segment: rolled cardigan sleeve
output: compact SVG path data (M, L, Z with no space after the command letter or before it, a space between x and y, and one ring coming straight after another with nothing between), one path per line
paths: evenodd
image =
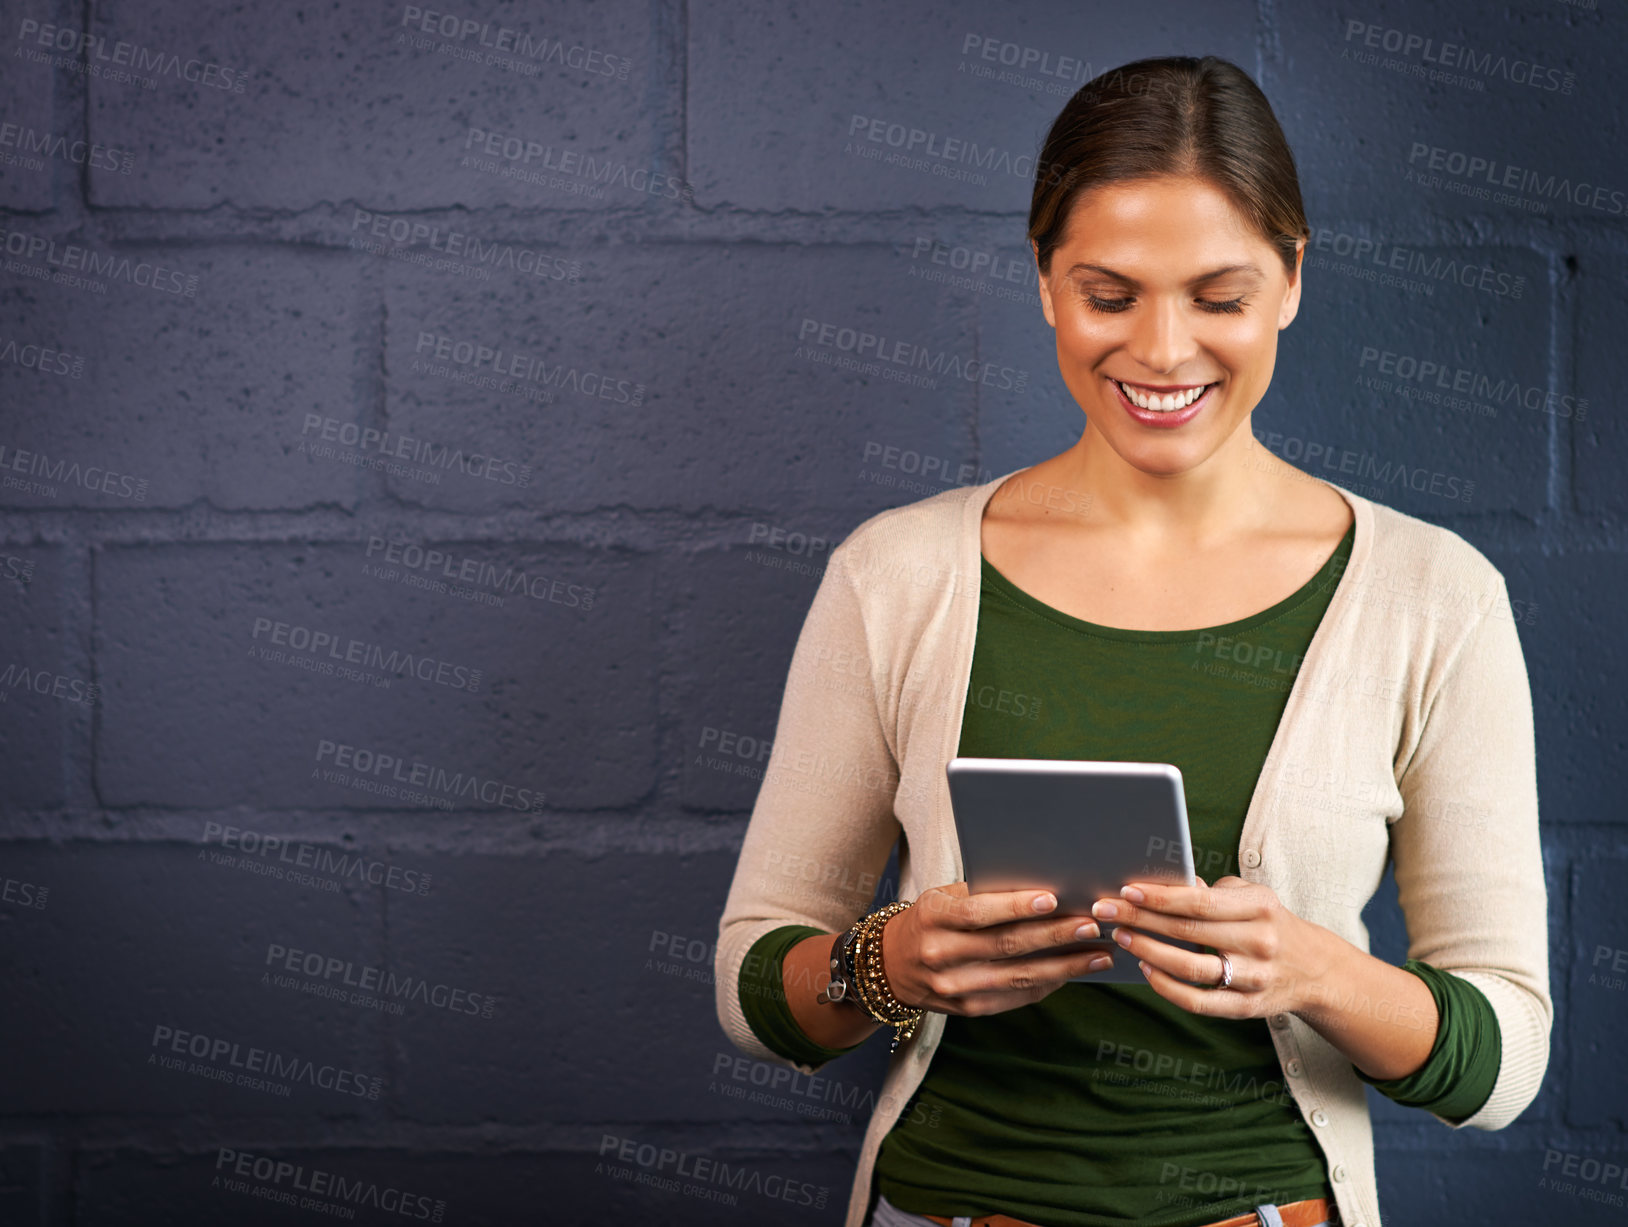
M1534 1099L1547 1067L1553 1010L1549 987L1546 894L1539 829L1532 711L1528 676L1502 575L1481 559L1488 573L1475 618L1454 647L1433 663L1423 686L1420 735L1397 781L1405 810L1390 832L1394 870L1409 936L1409 956L1467 981L1482 991L1496 1014L1501 1045L1498 1074L1490 1095L1475 1114L1458 1122L1433 1113L1445 1125L1493 1130L1509 1125Z
M851 537L833 550L800 633L789 668L773 742L720 921L714 966L715 1004L721 1026L737 1049L762 1060L813 1073L818 1064L797 1063L765 1046L751 1028L740 1005L741 966L757 939L784 925L807 925L826 932L845 930L869 907L900 829L893 810L900 772L885 732L877 681L885 675L871 656L853 566Z

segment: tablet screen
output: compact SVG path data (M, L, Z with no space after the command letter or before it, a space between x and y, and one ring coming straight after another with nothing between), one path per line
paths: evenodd
M969 893L1040 888L1052 890L1060 902L1056 913L1089 916L1092 903L1101 898L1118 896L1121 886L1133 881L1165 881L1191 885L1195 880L1181 774L1172 764L1079 760L1008 759L955 757L946 769ZM1078 944L1078 949L1103 948L1115 956L1115 967L1081 980L1144 983L1135 959L1111 940L1114 924L1102 923L1102 940ZM1160 938L1189 949L1202 949L1189 943Z

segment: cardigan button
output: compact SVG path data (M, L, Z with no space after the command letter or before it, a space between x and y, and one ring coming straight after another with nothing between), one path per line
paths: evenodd
M1285 1066L1287 1073L1292 1077L1297 1077L1301 1076L1303 1069L1302 1063L1297 1059L1290 1059Z
M1254 848L1248 848L1243 850L1241 857L1241 862L1244 867L1249 868L1255 868L1259 866L1261 862L1260 852Z
M1328 1124L1329 1119L1324 1111L1320 1107L1312 1112L1311 1119L1315 1126L1323 1127Z
M1331 1177L1334 1182L1339 1183L1344 1182L1347 1175L1346 1170L1342 1164L1336 1163L1331 1172Z
M1271 1016L1269 1022L1271 1027L1278 1029L1283 1029L1289 1026L1289 1017L1285 1012Z

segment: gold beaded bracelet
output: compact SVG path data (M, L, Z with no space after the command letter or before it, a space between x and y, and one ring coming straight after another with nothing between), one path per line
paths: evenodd
M869 966L866 947L871 939L871 931L879 912L861 917L855 924L856 934L852 950L852 963L853 967L852 986L856 1002L874 1021L886 1023L887 1019L882 1015L873 1000L873 994L867 991L867 972Z
M911 1039L926 1011L924 1007L910 1006L898 1000L887 981L883 960L882 933L888 921L912 905L908 902L895 901L862 919L854 944L854 988L858 1003L875 1021L895 1028L889 1052L896 1051L900 1043Z

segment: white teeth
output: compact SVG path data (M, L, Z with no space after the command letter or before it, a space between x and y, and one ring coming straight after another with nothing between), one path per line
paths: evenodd
M1145 393L1116 380L1119 387L1130 401L1141 408L1157 412L1170 412L1186 407L1204 393L1209 385L1203 385L1183 391L1165 394Z

